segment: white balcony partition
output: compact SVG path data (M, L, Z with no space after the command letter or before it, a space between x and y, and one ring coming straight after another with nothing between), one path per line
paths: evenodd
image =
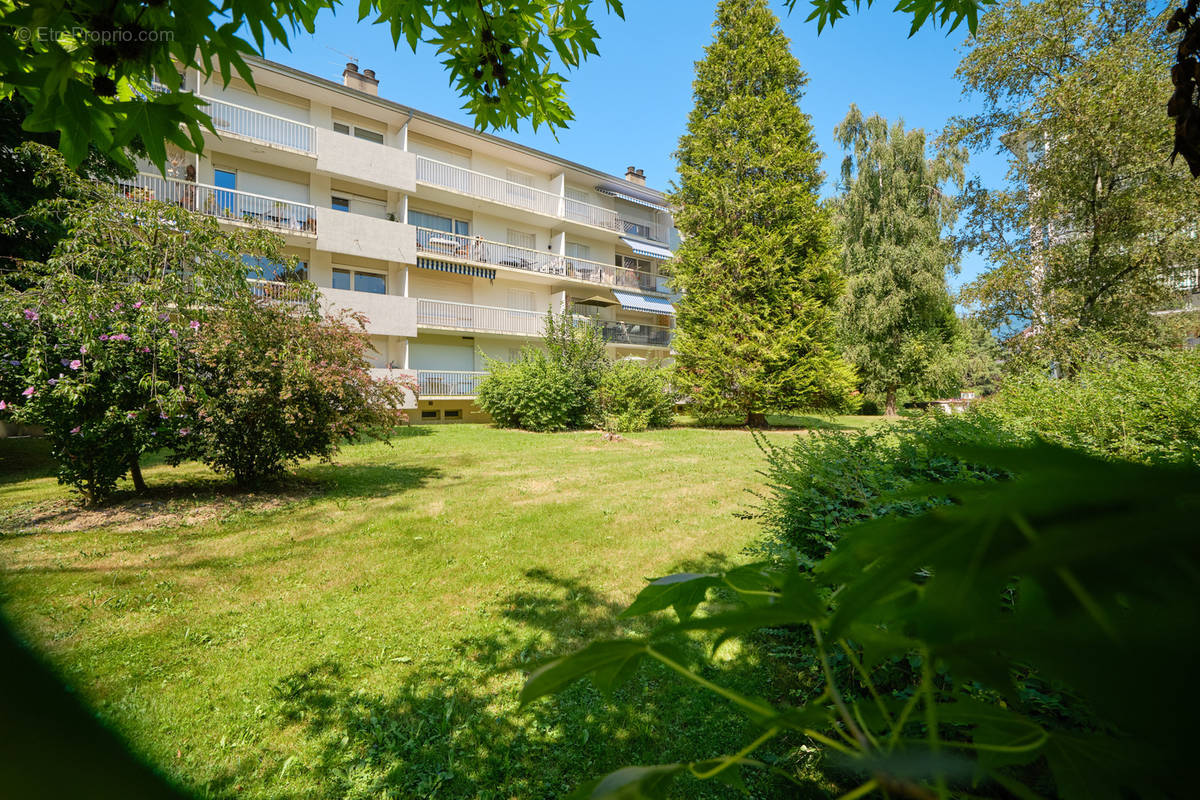
M131 179L121 179L116 185L116 190L131 199L146 201L156 200L178 205L188 210L211 215L227 221L262 225L273 228L307 235L316 233L316 217L313 205L235 190L219 188L214 186L142 173Z
M544 333L545 312L523 310L426 299L418 299L417 321L419 326L441 329L458 330L536 337Z
M478 393L478 387L482 380L488 373L483 371L447 371L419 370L417 374L421 398L436 397L475 397Z
M328 312L343 309L363 314L367 319L366 332L376 335L411 337L417 336L417 300L409 297L321 287L320 292L323 298L322 304Z
M318 231L317 248L331 252L402 263L415 263L415 229L409 225L380 218L322 207L315 208Z
M199 96L206 105L205 111L210 115L216 130L254 141L285 148L303 153L316 154L316 146L313 126L261 111L214 98Z

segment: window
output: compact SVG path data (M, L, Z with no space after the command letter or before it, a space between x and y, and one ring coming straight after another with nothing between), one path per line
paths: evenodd
M507 229L507 244L528 249L536 249L536 236L535 234L513 229Z
M624 233L639 236L645 238L651 238L650 225L637 222L622 218L621 222L623 226Z
M444 419L457 419L461 418L461 409L446 409L444 412Z
M214 169L214 185L220 188L233 190L237 188L237 171L220 169Z
M333 209L349 213L350 209L350 200L347 198L333 196L331 204Z
M416 227L430 229L464 236L469 235L470 229L469 221L418 211L410 210L408 214L408 223Z
M508 351L508 362L513 363L520 361L522 352L521 348L511 347Z
M421 418L425 420L435 420L439 418L439 410L421 410Z
M332 273L332 289L352 290L360 292L380 294L386 294L386 276L381 273L367 271L353 270L345 268L333 268Z
M384 135L378 132L366 129L360 128L356 126L354 130L354 137L380 144L384 144Z
M252 280L283 281L296 280L307 280L307 262L299 261L293 270L286 264L259 257L244 254L241 259L247 267L247 279Z
M218 212L228 217L236 217L240 216L237 200L238 196L231 191L218 191L215 194ZM235 190L237 186L237 172L232 170L214 169L214 184L218 189Z
M590 246L581 244L568 242L566 245L566 255L571 258L586 259L590 260Z
M379 144L383 144L385 140L384 134L373 130L363 128L356 125L352 126L349 124L335 121L332 126L334 131L340 133L354 136L361 139L374 142Z
M386 280L385 276L377 273L361 272L354 272L354 291L381 294L386 294Z

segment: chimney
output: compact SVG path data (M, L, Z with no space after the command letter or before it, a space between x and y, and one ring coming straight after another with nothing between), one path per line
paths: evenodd
M356 63L349 62L343 72L343 83L346 87L377 96L379 82L372 69L366 69L360 72Z
M631 165L627 167L627 171L625 175L625 179L630 182L644 186L646 183L644 171Z

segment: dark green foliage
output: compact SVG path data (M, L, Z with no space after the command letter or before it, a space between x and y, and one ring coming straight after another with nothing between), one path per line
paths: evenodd
M672 199L679 208L674 219L685 240L672 262L673 284L685 293L678 306L678 331L675 341L678 387L702 416L738 415L755 425L765 424L764 412L817 408L848 408L852 376L834 346L833 307L843 288L833 252L830 219L818 200L822 176L810 120L798 106L807 79L764 0L723 0L717 7L716 38L698 64L693 89L695 104L677 152L680 181Z
M0 5L0 97L18 94L26 108L18 122L27 130L59 134L58 146L72 165L78 165L92 146L119 160L126 158L123 149L140 137L150 159L163 168L167 141L193 153L203 150L203 129L211 124L200 99L180 86L180 71L194 69L227 85L234 73L254 87L248 56L264 54L268 40L288 48L290 35L314 32L319 15L341 8L365 21L386 25L394 45L404 43L415 52L422 41L433 46L478 127L515 127L519 119L528 119L534 126L563 127L574 117L565 98L563 70L573 69L598 52L591 0L365 0L346 9L339 0L249 0L194 4L184 0L161 0L149 3L85 0L62 3L22 2ZM621 16L621 0L604 0L606 10ZM150 87L156 77L167 89L160 93Z
M1190 796L1193 779L1186 754L1198 744L1194 726L1200 703L1186 688L1200 659L1200 616L1195 605L1200 538L1194 534L1200 499L1195 470L1106 461L1041 444L1033 448L964 450L958 456L1016 476L1013 480L940 486L934 492L956 500L917 517L882 517L848 529L833 553L808 573L788 565L751 565L729 573L687 574L656 580L642 592L629 613L645 614L676 607L679 619L647 637L611 641L602 647L552 661L531 675L521 699L528 703L588 674L603 686L620 684L641 661L657 661L706 691L718 691L764 731L740 752L709 761L643 770L605 793L587 786L591 798L657 798L666 796L665 780L686 772L705 780L756 763L750 757L765 742L789 730L807 737L838 760L843 790L910 797L1051 796L1074 800ZM825 680L824 691L795 707L770 704L706 682L669 650L671 642L688 631L714 630L726 637L790 625L808 627ZM912 691L896 698L876 690L878 664L908 658L917 677ZM1071 720L1058 719L1031 692L1030 672L1070 697ZM829 662L836 644L866 691L847 695ZM705 615L690 613L714 585L726 589L705 603ZM913 499L929 497L914 487Z
M767 536L766 550L810 567L828 554L840 538L843 527L882 516L913 516L950 501L947 497L930 494L915 496L903 492L915 486L995 479L1003 474L989 467L963 460L947 451L962 446L992 446L1017 443L1018 438L995 415L980 413L954 415L932 412L922 418L863 433L816 432L793 438L786 446L760 442L767 456L767 491L761 511Z
M1200 350L1149 352L1136 357L1113 354L1092 359L1068 379L1053 379L1047 371L1030 371L1007 378L996 400L995 410L1046 439L1070 447L1109 457L1146 462L1195 462L1200 460Z
M642 361L622 360L614 363L603 375L599 389L598 401L602 427L619 431L638 431L656 427L668 427L673 422L675 402L671 387L669 370Z
M946 282L947 271L957 270L957 255L949 236L957 214L957 200L947 192L953 185L961 189L966 152L961 148L940 148L932 158L927 156L926 136L922 129L906 130L902 121L891 125L877 114L866 118L853 104L847 116L835 130L838 141L848 152L842 164L841 193L832 203L842 245L841 262L847 287L839 308L839 335L865 393L884 397L886 413L896 415L898 394L902 389L919 397L942 396L960 389L962 366L959 326Z

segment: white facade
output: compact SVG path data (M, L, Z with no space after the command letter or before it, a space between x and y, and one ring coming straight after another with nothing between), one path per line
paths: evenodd
M374 368L414 371L423 389L416 421L480 418L471 400L489 358L507 361L539 338L546 311L570 307L597 320L613 357L668 358L673 315L661 266L670 253L674 225L664 197L633 172L621 179L378 98L358 71L348 67L344 86L267 61L252 61L258 93L236 80L227 87L202 81L196 72L185 75L185 86L207 100L219 136L207 135L205 156L177 154L167 180L151 169L134 181L146 195L179 203L234 225L263 224L284 234L291 253L307 264L309 278L323 290L328 307L358 310L369 318Z

